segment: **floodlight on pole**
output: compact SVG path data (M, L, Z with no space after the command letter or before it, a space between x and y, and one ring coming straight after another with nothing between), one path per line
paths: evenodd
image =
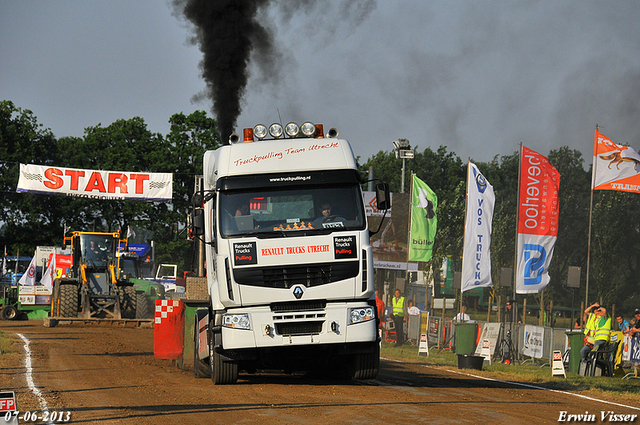
M404 185L405 163L406 159L410 159L414 158L414 151L411 147L408 139L401 138L392 142L394 147L396 158L402 159L402 170L401 189L401 193L404 193Z

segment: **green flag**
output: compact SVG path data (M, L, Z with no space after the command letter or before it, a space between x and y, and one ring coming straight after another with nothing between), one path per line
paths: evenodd
M432 252L437 226L437 218L436 214L437 204L437 195L431 190L429 186L414 175L413 176L412 207L409 249L409 261L420 261L425 262L430 260L432 256Z

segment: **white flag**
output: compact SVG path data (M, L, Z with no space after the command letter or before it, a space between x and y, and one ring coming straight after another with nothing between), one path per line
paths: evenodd
M30 263L28 268L20 279L18 284L25 286L34 286L36 281L36 259L35 254ZM18 261L15 262L18 263Z
M134 238L136 237L136 235L132 228L129 226L128 225L127 232L127 239L131 237Z
M54 250L51 261L50 261L46 270L41 280L41 284L48 288L50 292L53 291L53 283L55 278L56 264L56 255Z
M492 221L495 199L493 187L480 172L475 164L469 162L468 170L467 189L468 195L467 202L464 241L461 288L462 292L475 288L492 286L491 273L490 245L491 239Z

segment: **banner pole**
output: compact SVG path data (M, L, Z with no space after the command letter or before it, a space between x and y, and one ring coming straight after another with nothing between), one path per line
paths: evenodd
M461 270L460 293L460 301L458 309L458 313L462 313L461 309L463 301L463 296L462 283L465 279L464 268L464 247L466 246L467 228L467 214L469 214L468 207L469 185L468 186L470 167L470 157L468 157L467 168L467 175L466 179L467 183L466 185L465 200L465 214L463 230L463 258Z
M519 220L520 198L521 175L522 159L522 153L523 151L522 146L522 142L520 142L519 147L519 154L518 177L517 197L516 220L515 244L514 248L515 252L514 259L514 265L513 284L512 299L515 300L516 298L516 289L518 274L518 238ZM517 303L515 303L515 309L515 314L517 314Z
M588 295L589 291L589 280L590 262L591 240L592 215L595 179L597 163L595 159L597 144L597 135L599 127L598 124L596 124L594 136L594 154L592 158L592 179L590 191L590 204L589 213L588 236L588 246L587 253L586 274L585 297L585 306L589 305Z

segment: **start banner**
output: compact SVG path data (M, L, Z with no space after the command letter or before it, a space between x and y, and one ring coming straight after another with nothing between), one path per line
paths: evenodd
M17 192L50 194L97 199L159 201L172 201L172 173L156 173L92 170L44 166L29 164L20 164L20 174L17 188Z

